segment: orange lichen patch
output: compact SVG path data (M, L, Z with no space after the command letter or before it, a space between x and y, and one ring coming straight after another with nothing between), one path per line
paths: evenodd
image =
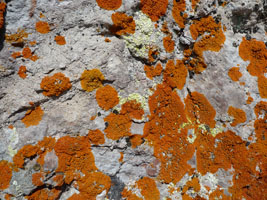
M38 21L37 23L36 21L35 29L36 27L36 31L42 34L45 34L49 32L50 31L50 27L48 23L44 21Z
M44 113L40 106L38 106L36 107L31 109L26 112L24 117L23 117L21 121L23 122L26 128L30 126L35 126L39 124L39 123L42 119L42 117Z
M162 26L161 29L162 32L166 34L171 35L171 34L168 28L167 22L165 21Z
M20 56L21 56L21 52L13 52L11 55L11 57L15 59Z
M123 162L124 155L123 152L120 152L120 155L119 162Z
M148 140L149 143L154 146L154 156L161 161L161 167L159 177L163 182L168 183L172 182L175 184L184 176L186 172L190 170L190 165L186 162L190 160L194 153L193 146L188 144L187 137L187 130L184 129L180 130L180 126L184 123L187 122L185 114L184 106L176 92L171 89L167 84L159 84L156 90L153 95L149 99L149 107L151 115L149 117L149 121L145 124L144 129L144 139Z
M63 36L57 35L57 37L56 35L54 39L58 45L65 45L66 43L65 37Z
M99 69L94 69L90 70L85 70L82 74L80 78L81 81L80 81L82 89L86 90L86 91L90 92L102 86L102 83L105 79L104 75L103 75Z
M24 32L26 31L22 29L18 29L16 33L12 34L6 34L5 37L5 41L12 44L16 46L18 45L19 46L25 42L25 38L27 38L29 34L30 33Z
M191 3L192 9L195 10L197 3L201 0L192 0Z
M122 0L96 0L97 3L99 7L100 7L106 10L115 10L119 8L120 8L121 4L122 4Z
M51 200L58 199L58 198L60 195L62 191L58 189L52 188L54 189L49 190L46 188L42 189L36 191L28 196L25 196L26 199L31 200L43 200L43 199L47 200Z
M12 177L12 170L9 163L7 162L9 161L1 160L0 163L0 170L1 174L0 185L0 190L3 190L8 188L9 186L10 181Z
M60 174L57 174L57 175L53 177L53 181L56 182L56 186L60 186L59 187L63 185L64 183L64 175Z
M204 51L212 51L219 52L221 48L224 43L225 39L225 34L224 36L223 31L220 23L217 24L214 19L210 16L209 17L203 18L199 21L194 21L194 22L190 27L190 31L193 39L195 40L199 37L202 36L202 38L194 44L193 50L197 57L190 62L194 71L198 73L202 72L206 67L206 65L204 61L203 54Z
M173 52L175 44L176 43L172 40L171 36L166 36L168 37L164 37L163 40L163 45L166 51L166 52L170 53Z
M176 23L178 24L180 28L184 28L185 27L184 22L185 24L185 17L182 13L184 12L186 8L186 4L185 0L178 0L180 1L173 0L173 2L172 15Z
M253 98L249 96L246 102L247 104L251 104L252 103L254 99Z
M186 193L187 190L192 189L195 191L193 192L199 192L200 190L200 188L199 179L196 177L195 176L192 180L188 181L184 187L183 188L182 192L185 193Z
M170 87L179 89L181 90L184 86L186 82L187 72L187 70L182 60L176 60L176 65L173 60L168 60L166 67L164 71L164 82L170 86Z
M45 16L41 11L39 15L40 18L44 18Z
M124 188L122 192L121 193L122 197L127 200L142 200L144 199L137 196L137 195L132 193L132 191L130 191L125 188Z
M132 119L142 119L143 115L144 115L144 111L142 107L141 108L141 103L140 103L135 100L130 100L123 104L120 112L123 115L127 115Z
M200 123L201 124L205 124L212 128L214 128L216 123L214 119L216 114L216 112L215 110L209 102L204 95L197 92L190 92L192 93L188 94L185 100L186 107L185 110L187 115L190 119L190 120L195 122L196 124Z
M119 35L134 34L135 32L135 22L132 16L129 16L123 13L122 13L117 12L112 14L111 18L113 22L113 24L110 29L112 33L117 34L115 35Z
M150 48L149 49L148 56L148 60L150 63L154 62L156 58L159 54L158 50L156 48L152 47Z
M147 77L152 80L154 78L152 77L159 76L160 76L162 72L163 69L161 64L159 62L155 67L153 66L144 65L144 70L146 74Z
M105 116L104 121L108 123L108 127L104 130L107 135L106 136L111 139L113 140L117 140L125 136L129 136L131 135L130 131L131 125L132 123L130 118L128 115L124 115L120 114L117 115L113 113L111 113L106 117Z
M52 96L58 96L60 95L64 92L70 89L72 86L68 77L66 77L63 73L59 72L60 73L56 73L52 76L47 76L43 78L40 84L40 87L43 91L43 95L51 97Z
M28 43L30 44L29 45L33 46L37 44L37 42L36 41L32 41Z
M97 89L96 94L96 100L99 106L104 110L108 110L114 107L115 106L119 103L119 99L118 94L115 88L114 88L109 85L108 85L101 88Z
M256 39L246 40L244 37L239 47L239 54L241 58L245 61L250 61L250 63L247 67L248 72L253 76L259 76L265 74L263 73L267 73L267 67L266 69L267 63L267 50L264 42L255 40Z
M8 127L9 129L13 129L14 127L11 123Z
M96 119L96 115L92 116L91 116L90 120L92 121Z
M233 126L233 127L241 123L242 123L246 122L247 118L246 119L246 114L242 109L231 107L233 106L229 106L228 111L229 116L232 116L234 119L232 123L231 122L231 126Z
M142 135L134 134L136 135L131 135L130 137L131 147L134 148L135 148L140 145L144 142L143 137Z
M6 7L6 3L5 2L1 2L0 5L0 30L4 25L4 15Z
M104 144L105 142L104 134L98 129L94 130L90 130L88 134L88 138L91 143L95 145L97 145Z
M141 7L142 12L150 17L153 22L158 21L161 16L165 15L167 8L168 4L168 0L141 0L140 9Z
M92 172L94 173L89 173L87 174L79 180L77 181L79 190L80 192L79 196L85 199L96 199L96 196L100 194L105 190L108 192L111 186L111 181L110 177L106 175L101 172Z
M216 190L212 192L209 196L209 199L212 200L222 199L225 200L231 200L231 197L224 194L224 190L216 189Z
M108 38L105 38L105 42L109 43L110 42L112 41Z
M5 196L5 200L11 200L11 196L12 197L14 196L10 194L6 194Z
M267 78L265 76L261 75L260 77L259 75L258 81L258 85L259 93L261 98L267 98Z
M23 79L25 79L27 77L26 70L27 72L26 66L20 66L18 73L19 76Z
M160 198L160 193L157 187L155 182L152 178L146 177L143 178L138 180L136 183L138 187L141 191L141 193L144 197L145 200L159 200Z
M94 157L90 149L91 146L89 140L85 137L76 137L64 136L57 141L54 149L56 154L58 158L58 167L55 172L65 172L65 179L69 179L72 180L77 177L79 177L79 171L83 173L84 174L88 173L97 169L94 163Z
M238 80L242 77L242 73L239 71L239 67L232 67L228 72L228 76L234 81L240 81Z
M267 122L266 124L267 116L267 102L260 101L255 107L254 110L255 113L257 118L254 123L255 130L257 138L258 141L265 140L263 139L267 137L266 135L267 131Z
M38 186L40 186L44 184L43 182L44 180L44 173L40 172L38 173L36 173L32 174L32 181L33 185Z
M35 146L28 144L30 145L26 145L21 148L13 158L13 162L15 166L19 168L23 168L24 166L24 159L29 158L35 156L36 156L37 152L39 151L39 147Z
M32 55L31 49L29 47L25 47L22 52L23 57L26 58L30 58Z

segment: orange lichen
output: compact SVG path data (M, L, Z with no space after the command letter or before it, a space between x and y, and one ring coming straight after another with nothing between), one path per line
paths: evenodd
M144 65L144 70L146 74L147 77L152 80L154 78L152 77L159 76L160 76L162 72L163 69L161 64L159 63L154 67L155 66Z
M96 119L96 115L92 116L91 116L90 120L92 121Z
M115 35L119 35L134 34L135 32L135 22L132 16L129 16L123 13L122 13L117 12L112 14L111 18L113 22L113 24L110 29L112 33L117 34Z
M143 115L144 115L144 111L142 107L141 108L141 103L139 103L135 100L130 100L123 104L120 112L123 115L127 115L132 119L142 119Z
M197 3L201 0L190 0L192 1L191 4L193 10L195 10Z
M6 8L6 3L4 2L0 2L0 30L4 25L4 15Z
M105 42L109 43L110 42L112 41L108 38L105 38Z
M7 162L9 161L1 160L0 163L0 170L1 174L0 185L0 190L3 190L8 188L9 186L10 181L12 177L12 170L9 163Z
M94 130L90 130L88 133L88 138L91 143L95 145L97 145L104 144L105 142L104 134L98 129Z
M96 100L99 106L104 110L108 110L112 108L118 104L119 103L119 99L118 94L115 88L114 88L109 85L107 85L101 88L97 89L96 94Z
M159 53L157 49L154 47L150 47L152 48L149 48L148 56L148 60L150 63L154 62Z
M247 104L251 104L253 102L253 98L249 96L246 102Z
M23 57L26 58L30 58L32 55L31 49L29 47L25 47L22 52Z
M40 106L36 106L38 107L35 107L27 111L21 121L24 123L25 127L34 126L38 125L39 123L42 119L42 117L44 113Z
M57 186L61 187L64 183L64 175L60 174L57 174L57 175L53 177L53 181L56 182L56 186Z
M27 157L28 158L35 156L39 150L39 147L35 146L28 144L30 145L26 145L22 147L24 148L21 148L13 158L13 162L15 166L19 168L23 168L24 166L24 161Z
M160 193L157 187L155 182L152 178L146 177L143 178L138 180L136 183L138 187L141 191L141 193L144 197L145 200L159 200L160 198Z
M188 181L184 187L183 188L182 192L185 193L186 193L187 190L192 189L195 191L193 192L199 192L200 190L200 188L199 179L196 177L195 176L192 180Z
M168 35L171 35L170 31L169 31L167 22L165 21L162 26L161 29L162 32Z
M242 73L239 71L239 67L232 67L228 72L228 76L234 81L240 81L238 80L242 77Z
M13 129L14 127L11 123L8 127L9 129Z
M19 76L23 79L25 79L27 77L26 70L27 72L26 66L20 66L18 73Z
M190 92L192 93L188 94L185 100L186 107L185 109L187 117L189 117L191 121L195 122L196 124L200 123L201 124L205 124L212 128L214 128L216 123L214 119L216 114L216 112L215 110L209 102L204 95L197 92Z
M141 0L140 9L141 7L142 12L150 17L153 22L158 21L161 16L165 15L168 5L168 0Z
M186 82L187 72L187 70L182 60L176 60L176 66L173 60L168 60L166 67L164 71L164 82L170 86L170 87L179 89L181 90L184 86Z
M44 180L44 174L41 172L37 173L32 174L32 181L33 185L38 186L40 186L44 184L43 182Z
M11 57L15 59L20 56L21 56L21 52L13 52L11 55Z
M124 155L123 152L120 152L120 155L119 162L123 162Z
M163 38L163 45L166 51L166 52L170 53L173 52L175 44L175 42L173 41L171 36L167 36Z
M259 93L261 98L267 98L267 78L264 76L262 75L258 77L258 85Z
M9 194L5 194L5 200L11 200L11 197L13 197L13 195Z
M103 75L99 69L94 69L90 70L85 70L82 74L80 78L81 81L80 81L82 89L86 90L86 91L90 92L102 86L102 83L105 79L104 75Z
M122 0L96 0L97 3L99 7L100 7L106 10L115 10L119 8L120 8L121 4L122 4Z
M33 46L37 44L37 42L36 41L32 41L28 43L30 44L29 45Z
M54 39L58 45L65 45L66 43L65 37L60 35L57 35L57 37L56 35Z
M232 123L231 122L231 126L233 126L233 127L241 123L242 123L246 122L247 118L246 119L246 114L242 109L231 107L233 106L229 106L228 111L229 116L232 116L234 119Z
M117 115L113 113L111 113L106 117L105 116L104 121L108 123L108 125L106 129L103 131L105 132L107 137L113 140L117 140L125 136L130 136L131 132L130 134L131 123L132 124L130 117L128 115L124 115L120 114Z
M32 200L44 200L42 199L49 200L53 200L58 199L61 193L61 190L57 189L54 188L50 190L46 188L42 189L36 191L28 196L24 196L27 198L25 199Z
M40 87L43 91L43 95L48 96L58 96L62 94L64 92L70 89L72 86L68 77L66 77L63 73L59 72L60 73L56 73L52 76L47 76L43 78L40 84Z
M164 84L159 84L156 91L154 93L149 99L149 107L151 115L149 117L149 121L145 124L144 129L144 139L148 140L149 143L154 146L154 156L161 161L161 166L160 170L159 177L163 182L168 183L173 182L174 184L178 182L185 174L190 169L190 165L186 162L194 155L193 146L188 144L187 137L187 130L185 129L180 130L180 126L184 123L187 122L185 114L184 106L176 92L171 89L168 85Z
M190 31L193 39L195 40L199 37L202 36L202 38L194 44L193 50L197 57L190 62L191 66L195 72L195 73L199 73L206 69L206 65L204 61L203 54L204 51L212 51L219 52L221 48L224 43L225 39L225 35L224 34L220 23L217 24L214 19L210 16L209 17L203 18L199 21L194 21L194 22L190 27Z
M127 200L142 200L144 199L139 197L135 194L134 194L130 191L125 188L124 188L122 192L121 193L122 197Z
M209 199L212 200L222 199L225 200L231 200L231 197L224 194L224 190L218 189L216 189L216 190L212 192L209 196Z
M144 142L143 137L142 135L134 134L136 135L131 135L130 137L131 147L134 148L135 148L140 145Z
M18 29L16 33L12 34L6 34L5 37L5 41L12 44L12 45L17 46L23 46L24 41L25 43L25 38L27 38L29 34L30 33L24 32L26 31L22 29Z
M244 37L239 47L239 54L241 58L245 61L250 61L250 63L247 67L248 72L253 76L259 76L265 74L263 73L267 73L267 67L266 69L267 63L267 50L264 42L255 40L256 39L246 40Z
M184 15L182 14L185 10L186 8L186 4L185 0L178 0L180 1L173 0L173 2L172 15L175 21L179 26L180 28L184 28L185 26L184 24L186 19Z
M36 31L42 34L45 34L49 32L50 31L50 27L48 23L44 21L38 21L37 23L36 21L35 29L36 27Z

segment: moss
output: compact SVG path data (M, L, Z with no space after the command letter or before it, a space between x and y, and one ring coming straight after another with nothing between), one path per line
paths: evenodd
M112 87L109 85L106 86L98 89L97 88L96 95L96 99L99 106L104 110L108 110L112 108L118 104L119 102L118 94L116 90Z
M101 9L110 10L114 10L119 9L122 3L122 0L96 0L97 3L99 7L103 8Z
M42 119L44 113L40 106L36 106L38 107L35 107L27 111L21 121L23 122L26 128L30 126L35 126L39 124L39 123Z
M1 174L0 185L0 190L3 190L8 188L10 183L10 181L12 177L12 171L10 163L6 162L8 161L2 160L0 162L0 170Z
M52 76L47 76L43 78L40 84L40 87L43 91L43 95L51 97L52 96L59 96L64 92L70 89L72 86L68 77L66 77L63 73L59 72L60 73L56 73Z
M141 0L141 2L140 7L142 12L150 17L152 21L158 21L161 16L165 15L168 5L168 0Z
M111 30L111 32L117 35L134 34L135 32L135 22L132 16L129 16L123 13L115 12L117 13L113 13L111 17L114 24L112 26L110 30Z
M37 32L41 33L42 34L48 34L46 33L50 32L50 27L48 23L44 21L38 21L37 23L36 21L35 27Z
M99 69L93 69L91 70L84 70L80 78L81 87L88 92L90 92L100 87L102 87L102 83L105 79L104 75L103 75Z

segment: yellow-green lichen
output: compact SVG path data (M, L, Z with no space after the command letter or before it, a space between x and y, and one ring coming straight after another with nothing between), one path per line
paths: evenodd
M16 133L16 128L14 127L11 131L10 144L8 146L8 154L12 157L14 157L15 154L16 156L17 150L15 149L18 142L19 137L18 136L17 131Z

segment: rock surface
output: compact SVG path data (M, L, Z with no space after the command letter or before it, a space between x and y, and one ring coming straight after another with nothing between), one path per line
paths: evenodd
M78 0L74 1L68 0L0 0L0 199L32 200L119 199L137 200L202 199L267 199L267 184L266 175L267 153L266 149L267 115L267 0ZM113 92L99 89L105 86L111 86Z

